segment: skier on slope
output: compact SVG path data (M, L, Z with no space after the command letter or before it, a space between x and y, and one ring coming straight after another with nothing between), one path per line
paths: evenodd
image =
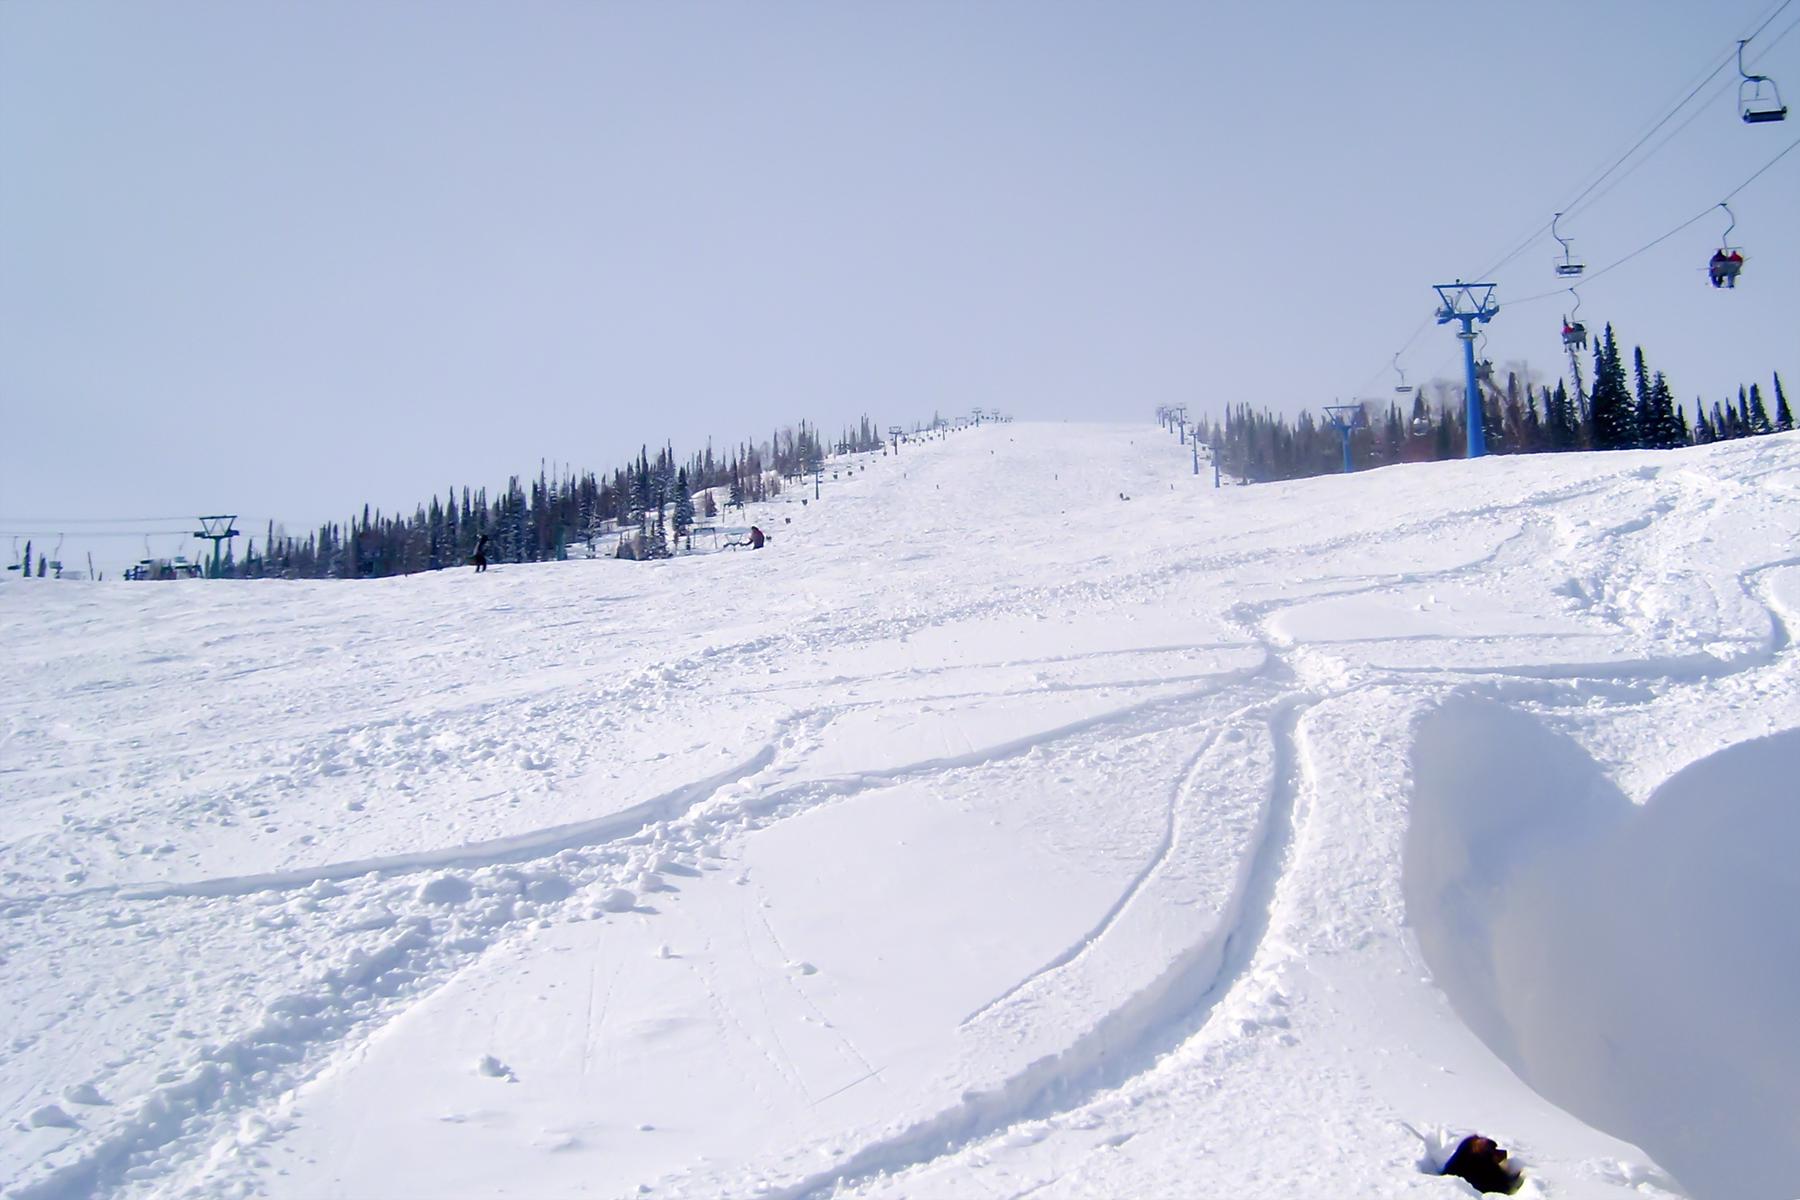
M485 572L488 567L486 548L490 539L486 533L482 533L478 537L472 560L477 573Z

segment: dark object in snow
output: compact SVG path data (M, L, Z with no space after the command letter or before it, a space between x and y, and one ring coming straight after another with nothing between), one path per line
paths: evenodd
M1507 1164L1508 1153L1489 1138L1472 1134L1464 1138L1443 1168L1442 1174L1462 1178L1482 1193L1514 1194L1522 1184L1522 1173Z
M479 535L472 559L476 572L485 572L488 568L486 548L490 539L487 534L483 533Z
M757 526L752 525L746 538L742 540L736 540L725 543L725 549L735 549L747 546L753 549L762 549L767 537Z

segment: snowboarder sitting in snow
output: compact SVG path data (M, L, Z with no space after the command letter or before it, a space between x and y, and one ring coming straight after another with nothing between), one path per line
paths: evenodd
M762 549L767 537L757 526L752 525L746 539L727 542L724 548L733 549L740 548L747 545L753 549Z
M478 573L486 571L488 566L486 548L489 538L487 534L483 533L479 535L472 559L475 569Z
M1442 1174L1462 1178L1483 1193L1514 1194L1522 1184L1522 1174L1506 1162L1508 1154L1491 1139L1473 1134L1463 1139L1442 1170Z

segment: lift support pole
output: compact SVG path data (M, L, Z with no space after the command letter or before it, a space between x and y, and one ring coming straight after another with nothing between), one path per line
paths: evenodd
M1467 458L1482 457L1486 452L1484 423L1474 350L1475 338L1474 323L1486 325L1498 311L1499 305L1492 297L1496 286L1491 283L1466 284L1459 280L1450 285L1433 285L1442 303L1436 315L1438 325L1458 321L1463 328L1455 335L1463 342L1466 373Z

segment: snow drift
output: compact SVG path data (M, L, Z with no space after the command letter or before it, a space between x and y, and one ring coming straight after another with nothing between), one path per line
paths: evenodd
M1640 806L1630 803L1579 745L1498 704L1459 700L1422 721L1413 756L1417 791L1406 860L1409 912L1435 976L1472 1028L1527 1082L1578 1116L1642 1146L1698 1194L1772 1200L1791 1196L1800 1177L1800 1044L1790 1028L1800 1005L1800 877L1792 862L1800 831L1800 732L1787 732L1731 747L1683 769Z

